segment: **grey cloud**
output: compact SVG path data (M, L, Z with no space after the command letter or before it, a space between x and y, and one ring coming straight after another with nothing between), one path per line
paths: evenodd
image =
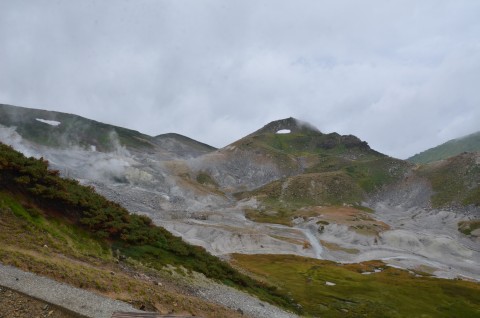
M476 86L480 79L480 3L476 1L272 1L59 1L20 1L0 2L0 102L74 113L105 122L139 130L152 135L173 131L221 147L257 129L272 120L293 116L312 123L323 131L357 135L379 151L403 158L452 138L478 130L480 93Z

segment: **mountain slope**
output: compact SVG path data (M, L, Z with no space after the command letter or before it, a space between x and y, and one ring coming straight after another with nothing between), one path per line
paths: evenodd
M166 157L177 158L191 158L215 150L215 148L178 134L168 134L152 137L136 131L95 121L76 115L52 111L40 110L0 104L0 125L7 127L15 127L16 131L25 139L40 145L57 148L68 148L75 147L104 152L114 151L120 147L125 147L131 151L152 152L161 154Z
M188 137L179 134L173 133L168 133L153 137L153 142L158 145L163 149L169 152L176 154L179 158L183 158L196 157L216 150L216 148L206 144L197 141Z
M427 178L430 182L435 193L431 198L433 207L463 206L470 205L480 206L480 153L463 153L444 160L433 162L419 167L417 171L420 175Z
M402 177L409 165L403 161L388 157L371 149L367 143L352 135L342 136L336 133L324 134L314 127L293 118L288 118L267 124L263 128L232 144L224 149L238 153L240 151L264 155L274 165L283 173L274 180L248 192L237 194L242 198L253 196L263 200L280 202L284 207L291 205L295 207L310 205L329 205L358 204L364 200L368 194L378 190L385 185L394 182Z
M336 171L347 167L354 163L366 162L388 157L371 149L367 143L351 135L342 136L336 133L324 134L314 127L291 117L272 122L251 134L225 147L200 158L198 166L209 173L222 188L232 192L248 190L252 190L273 181L306 173L318 173Z
M239 273L226 263L206 252L203 248L187 244L180 238L174 236L163 228L154 226L148 217L128 213L125 209L97 194L92 187L81 186L76 180L59 178L58 171L48 170L48 162L41 159L27 158L6 145L0 144L0 211L6 215L10 213L20 218L19 222L23 222L22 227L27 230L20 241L27 244L54 245L59 251L68 252L69 256L82 256L91 253L102 259L109 258L114 250L118 253L157 270L161 270L166 266L182 267L189 271L196 271L210 278L238 288L244 289L265 299L287 307L294 308L291 301L267 286ZM1 240L4 244L8 241L13 249L4 249L2 259L14 261L16 257L7 257L8 251L13 251L18 239L13 233L18 233L17 223L8 225L2 217L2 226L7 226L8 230L1 232L8 235ZM40 240L34 243L33 236L43 237L42 232L48 233L45 239L52 236L48 243ZM16 261L25 260L23 255ZM71 248L77 255L72 255Z
M459 154L463 152L476 152L480 151L480 131L472 134L456 139L451 140L445 143L430 149L426 150L407 159L409 161L415 163L423 164L435 161L449 158Z

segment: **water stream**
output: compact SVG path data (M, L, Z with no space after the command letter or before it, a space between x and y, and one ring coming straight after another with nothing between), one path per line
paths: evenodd
M320 259L322 259L321 255L323 251L323 248L316 237L315 236L310 229L300 229L308 240L313 250L314 250L315 258Z

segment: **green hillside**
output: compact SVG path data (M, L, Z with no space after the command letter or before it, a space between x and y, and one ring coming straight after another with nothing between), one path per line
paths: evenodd
M442 161L434 162L421 166L416 170L420 175L426 177L430 182L435 193L431 199L433 207L439 207L473 205L480 206L480 167L478 163L480 158L478 153L464 153L459 155L452 157Z
M90 149L94 145L97 151L111 151L116 149L120 146L124 146L130 149L144 151L152 151L159 147L163 150L167 150L181 155L185 153L203 154L215 150L213 147L178 134L166 134L152 137L136 131L95 121L76 115L52 111L40 110L0 104L0 125L8 127L16 127L16 131L24 138L38 144L58 148L66 148L74 146ZM38 119L60 122L60 124L56 126L39 121Z
M379 153L371 149L366 142L362 141L353 135L340 135L336 133L324 134L314 127L291 117L290 118L274 121L267 125L233 144L235 145L253 148L265 148L297 156L326 154L339 155L353 154L362 155L368 154L375 155L380 155ZM276 133L281 130L288 130L291 132L282 134Z
M263 154L280 167L288 167L287 163L296 169L290 168L289 175L269 183L251 191L237 193L236 196L242 199L256 196L264 205L258 210L251 210L247 213L247 217L259 221L288 224L288 219L300 208L310 206L327 205L335 205L340 206L344 204L359 205L367 196L400 179L411 165L407 162L389 157L371 149L367 143L352 135L340 135L336 133L324 134L315 128L301 123L292 117L278 121L273 122L233 144L240 149L249 149ZM264 218L265 211L271 210L282 211L278 216ZM288 129L291 133L281 134L275 133L282 129Z
M417 154L407 159L409 161L415 163L423 164L440 160L445 159L460 154L464 152L476 152L480 151L480 131L472 134L465 136L461 138L451 140L445 143Z
M100 259L108 258L112 251L160 271L165 266L170 265L201 273L210 278L250 292L265 300L290 309L295 309L291 300L280 294L273 288L258 282L236 271L226 263L206 252L203 248L185 243L181 238L174 236L164 229L153 225L151 220L144 216L129 214L125 209L97 194L93 188L80 185L77 181L59 177L58 172L48 169L48 162L41 159L27 158L9 146L0 144L0 206L3 213L11 213L22 219L24 235L14 239L11 250L17 250L14 242L37 245L34 233L50 233L46 237L61 238L52 242L40 242L40 244L60 244L59 249L63 251L73 250L79 255L92 255ZM14 259L15 253L7 258L8 251L3 250L2 262L9 258L14 265L28 261L23 254ZM68 257L76 257L70 251Z

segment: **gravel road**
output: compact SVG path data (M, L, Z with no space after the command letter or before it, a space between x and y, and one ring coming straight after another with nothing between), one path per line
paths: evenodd
M210 286L201 288L197 291L197 296L201 297L209 301L214 302L229 308L235 309L248 317L263 318L296 318L298 316L271 305L247 294L225 286L217 284L210 284Z
M187 283L192 289L195 296L202 298L210 302L216 303L231 309L236 310L247 317L256 318L298 318L299 316L289 312L287 312L278 307L272 305L248 294L228 286L217 283L205 278L202 274L194 274L195 278Z

